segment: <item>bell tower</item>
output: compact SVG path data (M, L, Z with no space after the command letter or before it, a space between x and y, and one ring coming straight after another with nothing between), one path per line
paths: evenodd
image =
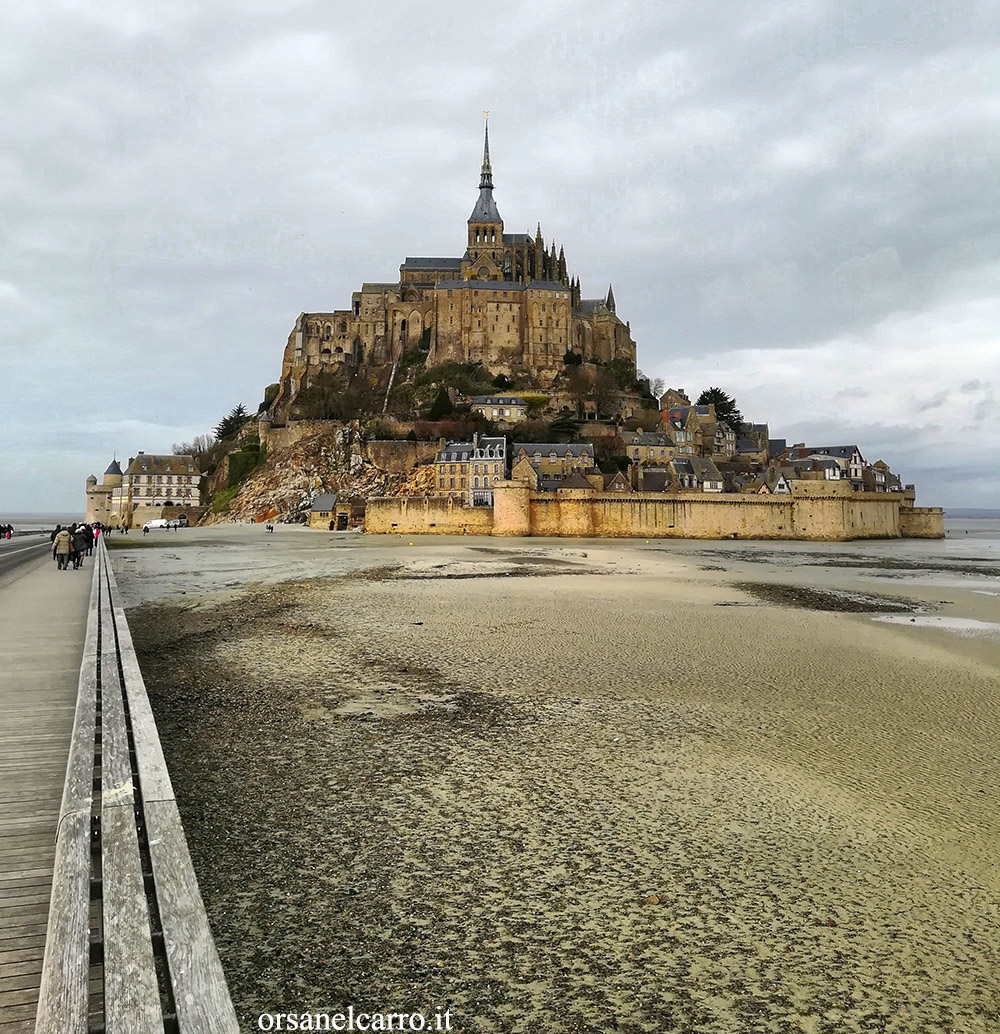
M478 200L468 220L468 231L466 279L503 279L503 222L493 197L493 184L489 150L488 127L488 112L485 112L487 119L485 128L484 149Z

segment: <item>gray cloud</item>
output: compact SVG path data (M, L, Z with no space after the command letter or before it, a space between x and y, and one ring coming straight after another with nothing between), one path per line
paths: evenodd
M239 399L253 404L277 374L284 340L298 311L344 305L362 279L391 279L405 254L460 254L478 177L481 108L490 108L497 201L509 227L559 238L588 295L602 293L610 279L639 346L640 365L668 377L691 362L729 364L730 353L782 355L783 416L818 375L859 427L878 424L888 390L915 401L954 385L998 378L995 322L968 323L995 294L1000 186L991 167L997 89L989 87L996 14L989 5L805 3L765 7L747 0L687 6L561 1L493 9L486 40L481 11L467 6L416 30L411 5L333 6L313 0L181 1L154 12L128 0L70 6L46 2L8 11L0 44L6 115L0 131L0 342L9 450L31 459L22 478L24 510L77 501L85 474L103 470L111 451L155 450L209 427ZM942 345L957 337L979 341L984 358L977 369L954 374ZM923 336L894 338L883 331L901 316L913 317ZM850 365L837 356L845 341L867 342L871 353L852 347ZM923 427L915 406L908 426Z

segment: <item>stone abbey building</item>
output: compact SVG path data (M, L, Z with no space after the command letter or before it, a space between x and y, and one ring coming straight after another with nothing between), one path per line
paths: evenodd
M579 278L569 276L564 250L544 246L539 223L536 233L507 233L494 198L487 126L478 198L467 222L466 249L461 257L407 257L399 268L399 281L366 283L352 296L351 308L299 315L284 352L280 391L271 408L274 415L285 413L299 391L320 371L345 363L385 367L396 363L404 353L419 346L427 350L427 367L452 362L481 362L495 373L528 372L547 388L561 369L566 350L576 351L584 361L625 359L634 369L635 347L628 324L619 320L611 287L603 298L582 299Z

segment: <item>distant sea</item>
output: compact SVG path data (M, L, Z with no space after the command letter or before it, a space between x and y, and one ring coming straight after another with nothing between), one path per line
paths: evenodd
M56 524L66 525L83 520L85 515L80 512L45 513L7 512L0 511L0 523L13 525L15 532L50 531L55 528Z
M973 520L977 519L992 520L1000 520L1000 509L978 508L957 508L945 507L945 517L962 520Z

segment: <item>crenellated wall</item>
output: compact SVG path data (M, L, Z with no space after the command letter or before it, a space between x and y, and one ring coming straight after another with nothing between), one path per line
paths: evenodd
M934 507L912 507L900 506L900 522L901 532L904 537L919 538L944 538L943 509Z
M631 493L598 493L584 489L535 492L522 482L503 482L494 487L494 509L464 507L459 503L439 498L382 499L369 501L366 529L373 532L422 533L468 533L521 536L690 538L705 539L736 538L840 541L865 538L944 537L940 509L901 507L903 495L886 493L844 493L837 488L826 494L803 493L790 497L743 495Z
M493 535L494 513L491 507L466 507L451 497L419 496L368 499L365 517L365 531L386 534L464 534Z

